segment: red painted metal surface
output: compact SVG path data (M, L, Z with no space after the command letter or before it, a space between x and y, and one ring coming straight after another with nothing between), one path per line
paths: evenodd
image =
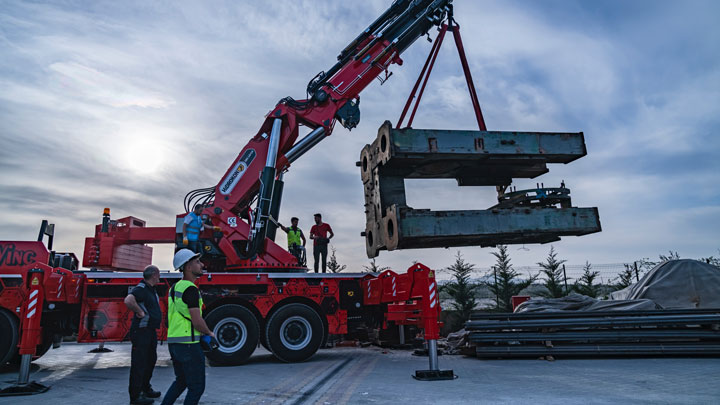
M152 256L152 248L143 245L147 243L175 243L176 231L174 227L146 227L145 221L135 217L130 216L109 222L107 232L102 232L102 225L96 225L94 237L86 238L83 257L83 266L86 267L111 270L123 270L142 271L146 265L151 264Z
M43 279L47 270L39 266L30 270L27 276L28 290L28 297L23 303L23 309L21 312L21 335L19 349L19 354L22 355L28 354L35 355L37 346L42 343L41 326L41 321L45 292L43 286Z
M522 303L529 300L532 297L528 296L512 296L511 298L511 302L513 310L513 311Z
M43 242L27 241L0 241L0 273L5 274L23 274L26 266L35 262L42 263L47 263L49 259L49 253Z
M215 187L213 204L202 211L208 222L202 239L211 239L224 256L223 272L204 275L197 282L204 299L206 313L225 304L239 304L251 309L262 324L279 307L292 303L303 303L315 309L322 317L328 334L348 333L348 313L374 316L379 315L381 323L412 324L425 328L426 338L437 338L440 310L434 272L421 264L414 265L403 274L387 271L378 276L283 274L271 273L275 269L297 267L295 257L270 239L266 239L256 258L246 259L239 257L236 244L249 241L250 224L246 214L261 188L259 174L266 163L271 129L276 118L282 121L275 168L279 174L291 167L286 155L297 142L300 125L312 130L323 127L325 137L332 134L340 110L351 102L359 102L359 94L384 72L387 80L391 64L402 64L400 53L432 26L439 26L451 8L442 2L400 2L393 4L380 20L403 8L423 7L421 11L400 10L395 17L408 23L393 41L365 32L347 47L320 87L327 95L303 100L282 99L268 114L257 132L243 149ZM145 221L131 216L111 221L107 210L92 237L86 239L82 265L89 268L110 270L110 272L79 271L49 266L50 252L39 242L0 242L0 275L9 275L0 279L0 307L19 317L21 324L20 353L35 354L36 347L51 334L71 334L76 331L80 342L114 341L127 340L132 315L122 302L130 289L140 281L141 273L121 273L117 270L140 270L151 261L151 248L143 245L157 243L177 243L178 227L147 227ZM167 274L161 284L161 310L166 311L167 288L179 278ZM401 35L410 31L411 24L428 24L424 32L414 32L410 41ZM163 327L158 333L163 339L167 331ZM186 214L176 216L180 224ZM431 15L423 15L434 6ZM242 269L245 273L231 273Z

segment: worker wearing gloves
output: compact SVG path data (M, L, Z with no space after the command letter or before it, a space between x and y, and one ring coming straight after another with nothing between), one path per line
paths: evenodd
M163 398L162 405L173 404L187 387L188 391L185 398L184 404L197 404L205 389L205 357L200 342L204 334L214 338L214 333L210 331L202 316L203 301L197 287L194 283L203 273L203 264L199 260L200 254L187 249L181 249L175 254L172 265L183 273L183 278L172 286L168 294L168 346L171 357L176 378Z
M299 265L304 265L305 250L306 240L302 231L298 226L299 220L297 217L291 217L291 227L286 227L278 223L278 224L283 231L287 233L288 251L296 257Z
M196 204L192 212L185 216L183 226L183 246L184 246L196 253L202 253L202 248L199 237L205 227L202 217L203 206L200 204ZM215 226L211 227L214 231L221 231L220 227Z
M157 358L157 331L161 323L162 314L159 304L159 298L155 288L159 281L160 275L158 267L149 264L143 271L143 280L127 296L124 301L127 308L133 311L135 315L132 320L130 332L132 347L129 386L130 404L153 404L153 398L157 398L162 394L152 389L150 382Z

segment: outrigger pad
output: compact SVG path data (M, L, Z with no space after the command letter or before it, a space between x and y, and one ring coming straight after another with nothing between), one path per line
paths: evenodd
M88 351L88 353L105 353L114 352L113 350L108 348L102 347L103 348L98 347Z
M459 378L454 374L453 370L416 370L415 375L412 376L417 380L426 381L451 380Z
M11 386L0 390L0 397L7 396L14 396L31 395L43 393L49 390L51 388L33 381L27 384Z

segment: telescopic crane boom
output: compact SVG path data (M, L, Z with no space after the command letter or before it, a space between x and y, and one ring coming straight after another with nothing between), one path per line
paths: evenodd
M332 133L336 121L349 130L357 126L360 118L359 95L368 84L384 72L387 78L390 64L402 64L400 56L415 40L424 35L434 26L439 26L452 12L451 0L396 0L385 12L350 43L338 56L338 61L329 70L318 73L307 85L307 99L297 100L290 97L283 98L269 113L257 133L243 149L215 187L191 192L186 198L186 210L190 210L196 202L205 203L203 214L208 222L222 230L214 233L214 245L204 245L211 261L225 261L221 267L227 270L264 267L296 267L296 258L273 242L277 226L272 219L278 217L283 187L283 174L293 162ZM311 131L299 140L299 130L302 125Z

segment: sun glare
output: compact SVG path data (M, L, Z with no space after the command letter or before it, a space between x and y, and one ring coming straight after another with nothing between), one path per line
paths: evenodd
M164 146L161 142L150 139L137 139L129 142L125 154L125 161L129 169L139 174L151 175L157 172L164 162Z

